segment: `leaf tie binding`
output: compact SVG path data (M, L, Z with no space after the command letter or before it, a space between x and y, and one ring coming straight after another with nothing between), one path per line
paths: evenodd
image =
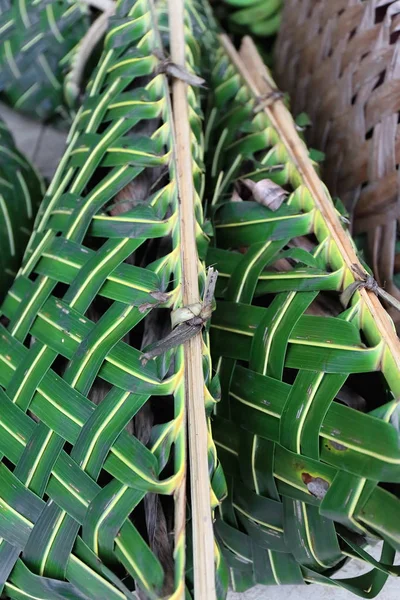
M193 73L191 73L185 68L173 62L170 57L166 56L161 48L153 50L153 54L160 61L156 71L159 73L163 73L170 76L181 80L185 82L189 85L199 87L203 87L205 80Z
M206 322L210 319L213 309L212 305L213 301L218 272L211 267L207 271L207 276L203 298L203 302L200 302L176 309L171 314L172 331L168 335L151 346L141 357L141 362L143 366L150 360L162 354L171 349L184 343L199 333Z
M260 96L255 100L255 104L253 110L254 113L256 114L261 111L275 103L275 102L284 98L285 94L281 91L276 88L270 92L267 93Z
M392 306L400 311L400 302L393 296L380 287L374 277L365 271L362 270L356 263L351 266L353 271L359 278L349 285L341 294L340 299L345 309L349 304L351 299L356 291L361 288L364 288L376 294L377 296L382 298Z

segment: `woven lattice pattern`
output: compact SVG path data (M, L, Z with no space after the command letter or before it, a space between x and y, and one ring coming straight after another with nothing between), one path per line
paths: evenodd
M4 123L0 120L0 267L1 271L0 298L3 299L5 293L17 273L33 226L33 222L43 193L43 182L32 166L16 148L12 137Z
M185 526L166 531L174 572L167 572L167 558L158 556L149 532L135 527L149 493L185 498L186 436L184 421L184 357L182 347L144 365L141 361L143 338L140 325L154 307L177 307L182 303L179 208L173 153L168 79L158 71L159 61L152 51L160 45L156 16L147 0L120 2L105 40L104 53L87 89L87 97L74 122L66 152L43 201L37 225L20 272L2 306L3 319L9 320L7 327L1 325L0 348L0 454L1 509L0 514L0 591L11 597L108 599L132 598L135 588L146 598L181 596L185 585ZM202 133L197 94L189 88L192 162L196 194L194 201L200 255L205 253L208 240L201 227L202 152L200 143ZM144 437L136 418L150 402L161 403L158 420ZM211 439L209 446L209 470L215 492L224 494L224 483ZM206 407L213 407L211 365L205 336L203 350ZM200 51L187 22L188 70L199 60ZM160 237L165 242L155 254L151 252ZM205 278L204 266L199 262L201 285ZM214 491L210 502L218 504Z
M214 217L217 247L209 249L208 260L220 270L217 310L213 318L211 332L213 359L221 380L222 400L217 406L212 430L228 483L229 495L222 505L216 527L230 569L232 586L239 591L258 583L269 585L312 582L341 586L364 597L373 597L381 588L388 573L399 574L399 567L392 567L395 551L400 549L400 506L398 487L400 481L399 410L400 375L393 351L387 346L362 296L354 295L351 307L343 311L338 296L352 278L345 254L350 242L340 245L333 229L344 230L332 206L325 212L327 192L320 183L313 188L304 173L311 164L305 156L301 170L292 153L295 141L303 149L294 125L280 101L258 111L257 91L250 90L223 48L217 51L213 82L216 109L213 113L209 149L213 161ZM291 193L286 202L274 212L254 201L243 200L231 191L241 177L252 177L255 182L268 177ZM348 557L357 557L373 567L369 573L352 580L329 579ZM368 539L385 541L379 564L362 549ZM271 80L265 68L257 62L252 66L260 86ZM368 381L379 381L379 400L368 393ZM346 384L358 386L360 397L346 399ZM327 315L323 302L328 290L332 317ZM316 189L322 191L325 204L319 204ZM285 130L279 127L283 110ZM331 215L333 224L327 225L326 214ZM241 54L246 58L246 45Z
M392 294L400 298L396 276L398 268L396 237L400 213L398 167L400 160L400 148L398 142L398 126L400 106L400 42L398 35L400 24L400 5L397 1L375 0L330 1L326 0L286 0L282 26L277 43L275 56L277 81L281 88L290 92L293 112L297 113L304 110L311 116L312 126L307 133L309 143L327 153L323 176L332 194L339 195L354 218L354 234L365 234L369 260L380 283Z
M61 110L63 103L63 91L62 82L75 48L89 26L86 4L70 0L38 0L40 2L3 0L0 3L0 90L8 102L19 110L36 116L41 119L47 119Z

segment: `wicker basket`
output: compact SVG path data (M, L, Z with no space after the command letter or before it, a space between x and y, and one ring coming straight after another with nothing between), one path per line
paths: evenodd
M399 193L400 189L400 125L400 1L375 0L286 0L281 28L276 47L276 77L280 88L290 92L293 112L307 111L313 122L308 134L308 143L326 152L324 178L332 194L339 195L353 218L353 234L364 234L369 261L380 284L390 293L399 298L400 269L400 249L396 247L398 222L400 215ZM400 324L400 315L393 312L392 317Z

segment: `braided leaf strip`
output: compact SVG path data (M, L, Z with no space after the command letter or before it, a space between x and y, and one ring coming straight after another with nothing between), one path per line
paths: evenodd
M278 128L274 106L257 111L260 101L249 84L248 68L273 90L274 85L266 69L249 61L251 43L247 40L242 53L247 56L246 68L227 41L216 49L212 81L214 99L208 127L209 194L212 202L217 248L209 248L208 261L220 271L219 298L211 329L213 357L221 381L222 398L213 421L213 433L228 482L229 496L222 504L216 526L235 590L241 591L257 583L269 585L310 582L340 586L362 597L375 597L390 574L399 575L399 567L393 566L395 551L400 549L400 505L397 488L400 481L399 408L400 379L398 342L390 329L381 327L388 318L376 302L376 319L370 311L365 290L354 295L351 307L344 311L337 299L354 277L346 262L350 246L349 239L340 246L326 218L294 158L285 133ZM233 185L242 176L258 181L268 177L290 192L287 200L274 212L254 201L231 201ZM382 391L378 399L368 391L368 379L362 388L367 402L364 411L339 402L346 380L361 382L356 375L374 373ZM355 557L374 567L367 574L348 580L330 578L349 557ZM315 315L323 291L329 289L334 307L332 316ZM377 562L363 549L370 541L384 540L381 558ZM311 251L298 247L301 236L309 236ZM275 266L283 259L290 268L283 270ZM343 230L337 218L334 229Z
M15 1L3 0L0 4L0 90L7 102L19 110L44 120L53 116L62 109L63 101L62 79L69 63L71 54L87 30L89 25L86 4L75 0L39 0L35 2L24 0Z
M0 120L0 267L1 271L0 298L2 299L15 277L20 266L25 249L29 239L37 209L44 190L42 180L33 167L16 148L13 139L4 122Z
M185 529L176 531L173 580L134 524L146 493L176 496L185 484L186 456L184 355L182 347L142 366L142 352L125 341L155 306L174 307L181 306L181 270L179 208L168 79L158 72L159 61L152 51L160 46L156 17L148 0L120 1L106 37L102 57L89 83L86 100L75 118L66 151L41 206L40 215L21 270L1 308L10 324L1 327L0 346L0 451L4 459L0 466L3 512L0 521L0 561L4 591L11 599L34 593L41 597L103 598L130 598L135 585L146 598L182 597L185 589ZM196 91L189 89L193 176L195 185L196 235L200 257L205 255L208 239L202 229L202 126ZM153 427L147 445L132 433L131 420L155 396L173 409ZM112 202L117 193L139 189L144 178L153 176L154 185L145 199L132 203L124 213ZM213 507L224 492L224 480L210 436L208 454ZM206 409L211 411L218 382L212 380L208 338L204 333L203 356ZM162 237L171 240L158 259L145 263L151 241ZM187 23L187 69L198 63L199 50ZM224 564L218 553L216 557L219 596L225 596ZM105 397L97 407L91 399L98 386L105 388ZM105 307L98 320L89 318L91 309L98 301ZM198 260L200 287L205 283L205 268ZM145 138L140 131L153 131Z

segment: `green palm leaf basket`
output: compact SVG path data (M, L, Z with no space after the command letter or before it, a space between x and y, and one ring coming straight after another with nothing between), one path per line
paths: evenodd
M93 72L69 134L66 151L44 197L21 266L0 308L0 593L7 599L69 600L180 599L214 600L226 598L228 583L238 592L255 585L312 584L338 586L367 599L378 595L389 575L400 575L393 558L400 547L400 451L399 438L400 346L392 323L371 288L376 289L359 261L339 205L335 208L300 136L250 38L245 38L239 55L225 36L220 37L208 4L195 0L120 0L109 15L101 58ZM57 11L63 2L0 3L23 17L40 7ZM368 568L367 574L345 579L339 569L352 557ZM18 177L7 167L0 187L12 185L19 200L26 197ZM212 273L206 264L220 271L215 292L217 305L210 322ZM52 111L63 101L46 104L49 90L35 103ZM371 557L368 545L383 542L380 560ZM199 75L206 77L207 90L201 89ZM40 20L45 28L60 21ZM21 172L29 187L30 171ZM1 145L13 150L7 137Z
M64 106L63 80L68 71L77 46L89 27L88 7L86 2L71 0L46 0L26 1L0 0L0 90L2 99L19 110L43 120L65 113Z
M202 123L198 92L179 79L170 84L159 57L166 19L165 6L159 5L156 12L150 0L120 1L110 22L102 57L87 88L86 98L74 121L65 153L43 201L22 267L2 305L0 348L0 490L0 591L8 598L72 599L183 598L193 586L197 597L225 597L227 574L212 533L211 510L225 493L225 485L205 416L214 406L219 384L212 374L207 332L145 364L142 348L168 328L170 309L197 302L207 279L203 260L208 245L201 205L203 182ZM171 3L172 56L184 72L194 72L200 62L200 48L192 33L192 23L180 2ZM186 536L186 502L187 444L186 421L191 454L192 500L192 535ZM194 552L186 567L186 543Z
M367 599L377 596L389 575L399 575L400 568L393 565L396 550L400 549L399 343L392 323L374 294L359 284L347 308L340 303L340 294L364 272L340 215L318 177L296 128L250 38L245 39L239 56L226 37L216 49L212 83L213 99L207 134L209 189L216 240L206 259L220 271L216 311L212 319L211 342L213 361L221 382L222 398L213 417L213 433L228 485L228 496L217 513L216 530L229 569L231 586L240 592L257 583L268 585L315 583L341 587ZM350 557L363 561L369 572L354 578L332 577ZM366 550L367 544L383 541L381 557L376 561ZM280 196L280 206L267 204Z
M44 191L43 180L34 168L18 150L15 146L13 139L4 122L0 120L0 267L1 271L0 288L0 299L4 298L5 293L15 277L20 266L24 252L32 230L35 216Z

